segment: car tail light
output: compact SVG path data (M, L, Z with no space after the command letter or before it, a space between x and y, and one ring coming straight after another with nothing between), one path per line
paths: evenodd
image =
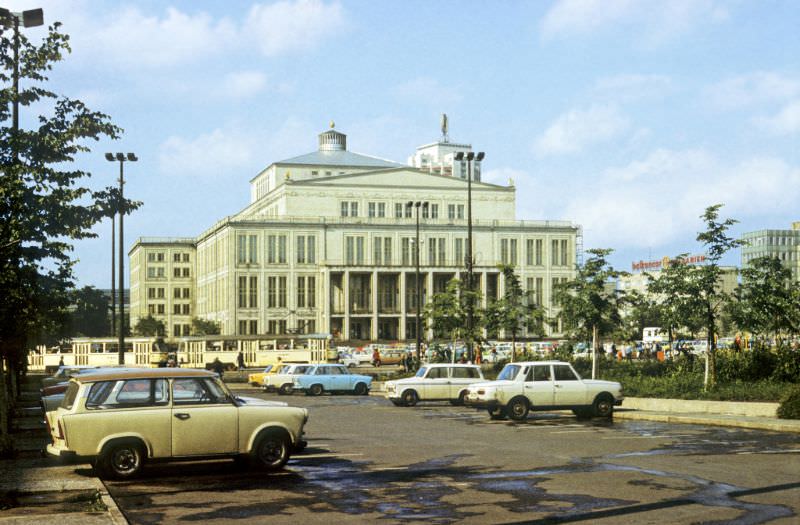
M63 440L65 435L65 433L62 424L62 422L59 418L57 428L58 426L58 433L57 438Z

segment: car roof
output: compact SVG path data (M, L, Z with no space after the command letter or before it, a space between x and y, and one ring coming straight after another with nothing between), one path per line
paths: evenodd
M449 367L467 367L476 368L479 366L474 364L458 363L433 363L426 365L423 365L430 368Z
M525 361L510 363L508 364L523 365L553 365L557 364L562 365L568 365L569 363L563 361L551 360L545 361Z
M104 373L84 374L73 377L73 381L78 381L83 383L125 379L136 379L165 378L176 377L180 378L187 377L217 377L216 373L211 371L200 369L178 368L148 368L134 369L130 368L116 371L109 371Z

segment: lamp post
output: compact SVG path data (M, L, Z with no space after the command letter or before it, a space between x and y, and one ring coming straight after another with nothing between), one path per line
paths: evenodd
M115 213L111 213L111 218L112 223L111 242L111 307L112 319L111 330L111 336L115 335L116 323L116 305L115 282Z
M472 294L473 288L473 271L474 261L472 245L472 211L471 184L473 176L473 160L480 162L485 156L484 152L475 153L470 151L465 154L464 152L457 152L454 157L455 160L460 161L466 160L467 170L467 242L465 260L465 265L467 273L467 360L473 361L473 350L474 342L473 337L474 315L474 307Z
M416 298L416 322L415 326L416 342L416 355L418 363L421 359L421 316L422 288L420 285L420 207L427 211L429 203L420 201L408 201L406 205L407 209L411 209L412 205L415 209L416 229L415 246L415 276Z
M124 242L123 219L124 213L123 206L124 198L123 194L124 178L124 161L135 162L139 160L134 153L127 153L127 155L118 152L117 154L107 153L105 155L106 160L112 162L119 161L119 194L118 211L119 215L118 268L118 298L120 313L119 317L118 336L119 345L118 362L121 365L125 364L125 358L124 309Z
M15 132L19 130L19 57L20 35L19 30L21 22L25 28L39 26L43 25L43 9L39 9L29 10L21 12L13 12L4 8L0 8L0 24L7 27L13 27L14 31L13 42L13 72L12 89L13 93L12 116L12 127ZM15 156L18 155L18 145L15 148Z

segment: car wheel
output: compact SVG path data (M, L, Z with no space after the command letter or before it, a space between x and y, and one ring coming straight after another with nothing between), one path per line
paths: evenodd
M357 383L354 388L353 393L356 395L366 395L368 391L367 385L363 383Z
M143 466L145 455L142 445L132 441L127 442L113 443L105 448L98 459L96 465L102 476L112 479L128 479L137 475Z
M403 405L408 407L412 407L416 405L419 399L418 394L413 390L406 390L402 395L402 399Z
M309 389L309 390L310 395L317 396L321 396L324 391L323 386L320 384L313 384Z
M529 411L529 405L527 399L522 397L518 397L513 399L508 403L507 410L508 415L512 420L521 421L526 419Z
M488 408L488 412L492 420L501 420L506 419L507 415L504 408L496 407Z
M290 395L294 392L293 385L288 383L281 385L281 386L278 391L279 395Z
M450 403L455 406L463 406L465 403L466 391L462 391L459 395L457 399L454 400L450 400Z
M606 418L610 418L613 416L614 404L613 400L610 396L604 395L600 395L595 401L593 405L593 414L597 417Z
M587 419L591 417L592 415L592 409L582 408L578 408L571 410L578 419Z
M266 470L277 470L283 467L289 459L291 445L289 437L285 432L274 430L270 430L263 433L257 440L251 454L251 460L257 466Z

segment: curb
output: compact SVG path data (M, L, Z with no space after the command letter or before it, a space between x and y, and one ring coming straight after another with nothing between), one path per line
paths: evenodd
M633 409L621 409L614 412L614 419L638 420L680 424L689 424L734 427L756 430L763 430L793 433L800 433L800 420L783 420L759 417L755 418L717 414L674 414L659 412L644 411Z

